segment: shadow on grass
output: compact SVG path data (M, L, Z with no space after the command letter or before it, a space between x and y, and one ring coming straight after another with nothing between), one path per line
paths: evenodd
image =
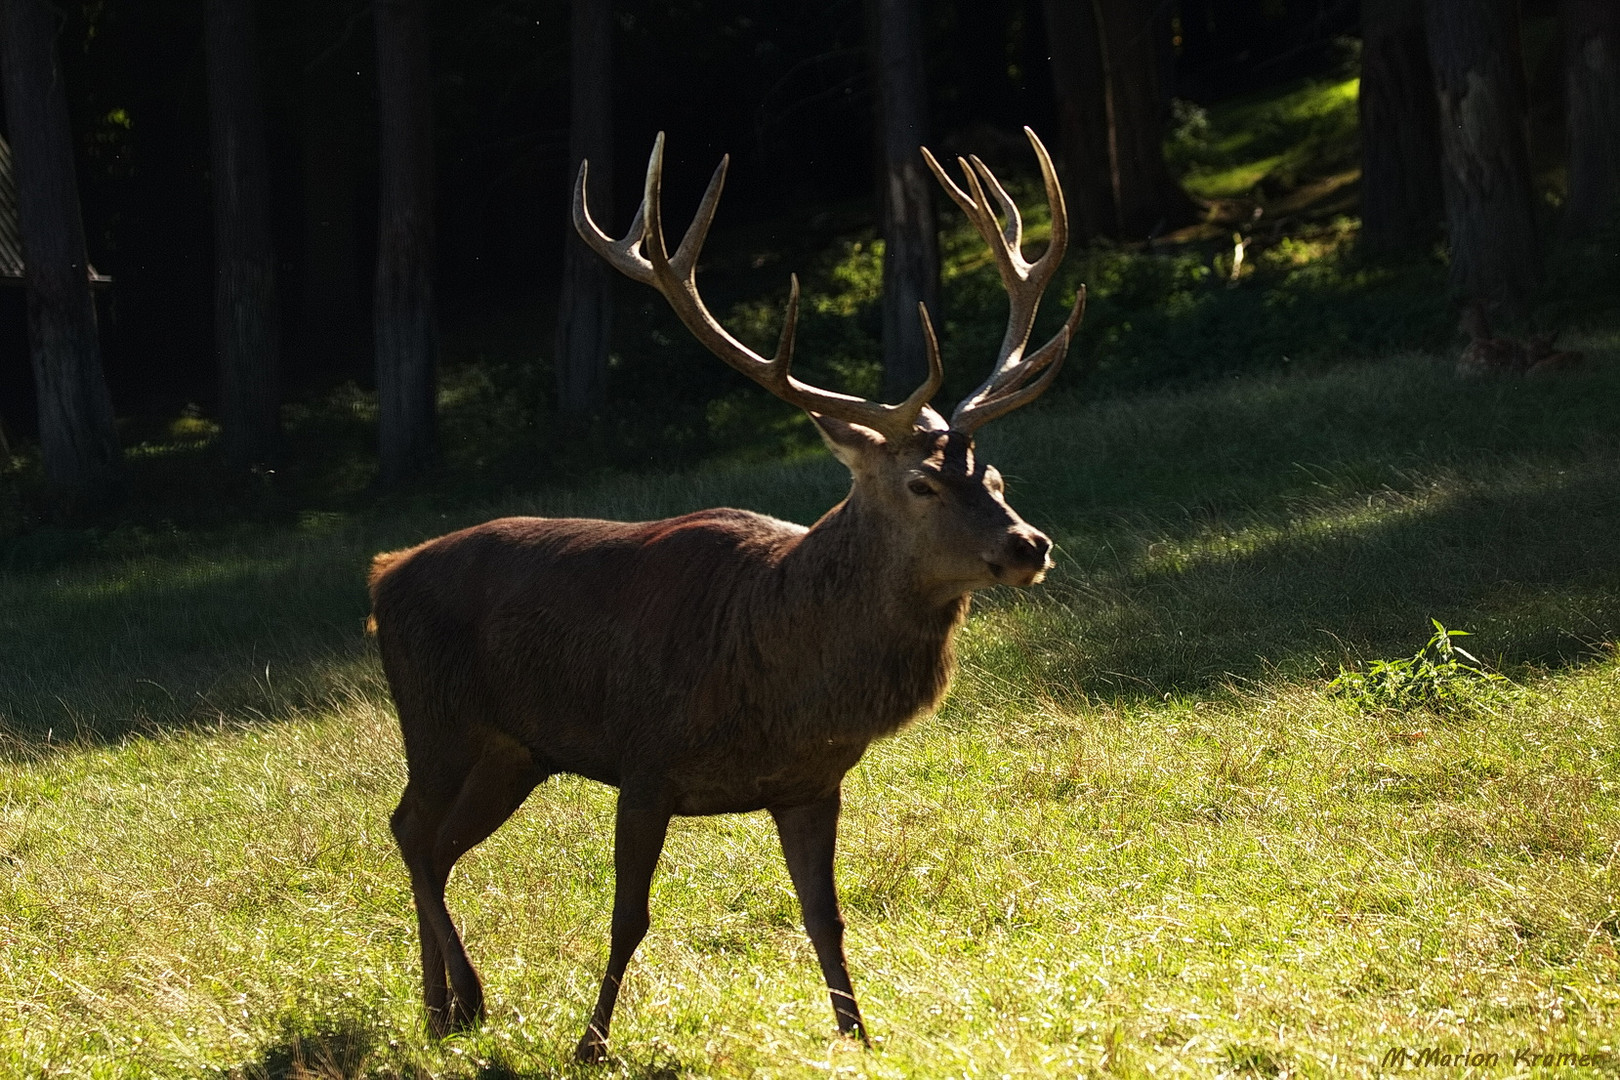
M288 1030L281 1040L263 1050L257 1058L223 1071L228 1080L349 1080L374 1074L376 1063L374 1054L379 1043L379 1032L371 1025L359 1020L346 1020L325 1026L311 1033Z
M490 1080L536 1080L559 1077L595 1078L606 1075L629 1080L670 1080L704 1071L665 1052L644 1058L612 1056L606 1067L579 1065L568 1059L555 1062L528 1056L502 1047L486 1055L476 1038L463 1044L464 1053L456 1053L449 1069L429 1067L409 1059L414 1055L387 1037L387 1031L377 1022L356 1018L328 1022L309 1031L289 1030L252 1060L221 1071L227 1080L359 1080L364 1077L426 1078L437 1076L454 1076Z
M967 678L1007 679L1049 696L1088 698L1196 693L1243 680L1322 677L1355 660L1409 655L1430 635L1429 617L1474 633L1473 650L1510 668L1575 664L1620 633L1620 451L1609 403L1620 386L1620 364L1558 383L1460 384L1431 363L1399 361L1357 370L1035 414L986 451L1015 477L1014 503L1066 544L1065 571L1039 591L984 596L966 646ZM372 553L467 524L465 509L378 521L317 517L292 528L210 544L186 537L77 564L0 574L0 753L28 755L156 731L284 721L351 702L385 700L381 676L361 627L367 607L363 572ZM833 497L835 476L822 462L647 480L633 491L585 491L547 512L655 516L718 503L770 508Z
M111 560L67 571L7 576L0 590L0 751L106 743L153 731L281 720L379 691L380 684L362 628L366 605L363 577L364 559L352 541L314 542L298 539L263 543L256 549L222 550L178 557Z
M1430 506L1351 520L1279 526L1238 555L1187 545L1185 557L1153 554L1202 530L1241 527L1221 520L1189 520L1114 565L1080 566L1038 592L987 597L983 606L997 630L967 650L968 663L995 675L1025 671L1043 694L1079 698L1134 698L1198 692L1247 679L1329 677L1341 663L1411 654L1430 634L1429 617L1474 633L1471 650L1508 669L1560 667L1590 658L1598 644L1620 638L1620 462L1601 457L1533 475L1544 482L1482 488ZM48 742L104 743L152 730L287 720L361 697L382 699L382 682L361 627L365 609L358 549L343 544L292 558L271 552L253 566L229 561L119 581L104 575L32 598L25 633L0 646L7 676L0 697L12 737L38 751Z
M1360 523L1323 521L1263 538L1242 554L1192 552L1187 558L1155 557L1153 545L1122 566L1096 566L1055 582L1045 596L991 603L1004 611L989 655L971 657L982 665L1033 665L1032 678L1017 680L1059 697L1136 699L1202 691L1248 681L1329 677L1343 664L1410 655L1433 633L1428 618L1474 633L1468 648L1513 676L1580 664L1620 637L1620 552L1612 541L1620 521L1620 462L1602 458L1568 471L1554 487L1476 491L1419 511L1389 514Z

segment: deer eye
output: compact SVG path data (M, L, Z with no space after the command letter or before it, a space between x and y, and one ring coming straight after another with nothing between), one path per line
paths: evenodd
M936 495L934 488L927 481L920 478L913 478L907 485L909 490L914 494L923 497L930 497Z

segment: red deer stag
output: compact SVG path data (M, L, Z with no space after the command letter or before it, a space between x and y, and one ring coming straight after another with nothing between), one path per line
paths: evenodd
M661 223L662 134L654 144L642 204L625 240L612 241L589 218L582 165L572 206L577 231L609 264L660 291L689 330L720 359L811 416L829 448L854 474L850 495L809 528L734 509L714 509L649 523L521 518L500 519L375 559L370 581L380 654L399 716L410 777L391 824L411 877L419 925L427 1015L436 1033L467 1026L484 1014L483 989L445 905L445 885L455 861L503 823L543 779L565 771L618 787L610 954L595 1009L575 1054L583 1062L604 1059L612 1013L627 964L649 926L648 890L672 816L771 811L841 1032L866 1037L847 969L833 876L841 780L872 742L937 706L954 672L953 641L976 588L1039 583L1050 566L1050 541L1007 505L999 472L974 456L977 427L1031 401L1052 383L1083 311L1083 290L1058 335L1032 354L1025 351L1040 298L1064 255L1068 233L1062 194L1046 150L1030 131L1052 213L1051 244L1034 264L1022 258L1019 210L982 161L960 161L967 188L953 183L930 155L927 163L990 246L1010 299L1011 316L992 374L945 420L929 406L943 373L925 309L930 376L903 404L887 405L811 387L789 373L799 292L794 279L776 356L766 361L719 325L698 295L694 270L726 176L723 158L677 251L668 254Z

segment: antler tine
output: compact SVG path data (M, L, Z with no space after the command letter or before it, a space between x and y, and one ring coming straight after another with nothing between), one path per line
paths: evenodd
M635 280L644 284L653 284L650 265L637 252L644 232L645 202L637 211L628 233L622 240L616 241L603 232L590 215L586 195L588 171L588 160L582 160L576 180L572 211L573 222L576 230L586 244L610 265Z
M722 158L713 175L691 223L670 263L683 278L694 279L696 260L707 237L718 203L729 165L729 153Z
M768 388L778 395L792 383L791 370L796 334L796 327L800 297L800 288L796 272L790 275L790 293L778 342L777 352L767 372L773 379Z
M673 272L675 278L695 295L695 274L696 262L711 226L729 167L729 154L723 155L713 174L693 219L673 256L669 256L662 226L661 190L664 152L664 135L661 131L656 138L645 181L643 202L639 213L645 215L643 246L645 255L657 276L664 271Z
M926 147L920 147L921 152L927 165L952 199L965 214L989 247L1005 285L1009 285L1018 278L1018 274L1010 262L1008 248L1001 235L1001 228L988 208L979 180L966 160L958 156L957 161L964 175L968 190L964 190L956 184Z
M1075 304L1064 324L1053 338L1014 369L1010 377L992 393L964 401L953 414L950 424L952 429L970 434L984 424L1024 405L1044 393L1055 379L1062 366L1084 313L1087 289L1083 285L1078 288ZM1038 372L1040 377L1027 385L1023 385Z
M1013 264L1028 266L1022 258L1023 229L1021 216L1016 204L991 171L977 155L971 155L963 167L965 171L969 163L1001 206L1007 223L999 232ZM975 190L983 201L982 188L975 177ZM986 206L987 214L994 224L994 215L988 215L988 206Z
M949 179L933 157L924 151L929 166L990 247L1009 297L1008 326L990 376L957 406L951 420L952 429L967 432L1032 400L1052 383L1084 310L1084 288L1078 292L1073 310L1056 336L1031 355L1024 355L1042 296L1066 253L1068 235L1065 203L1049 154L1032 129L1024 129L1035 151L1051 211L1051 236L1046 250L1032 263L1022 256L1022 220L1016 205L992 172L977 156L959 161L969 188L966 192ZM1007 223L1000 227L989 199L999 202Z
M1049 258L1054 272L1066 252L1069 236L1065 198L1050 156L1032 129L1026 126L1024 130L1035 150L1042 174L1043 185L1050 209L1051 227L1047 251L1037 261L1037 265L1045 264Z
M663 131L656 135L645 178L643 198L638 211L643 220L643 229L639 242L642 255L653 269L656 279L660 270L666 274L670 271L662 224L661 189L665 140Z
M923 331L930 372L925 380L897 409L903 414L909 412L912 424L943 383L943 365L936 335L925 303L918 302L919 317Z
M791 366L799 301L797 276L790 277L790 293L776 356L767 360L732 336L707 309L694 282L698 258L714 217L730 159L724 156L713 174L693 220L672 257L668 252L662 226L661 190L665 137L661 131L655 140L645 180L643 200L627 235L615 242L596 225L586 204L587 162L582 162L575 188L573 218L576 229L588 245L609 264L632 279L655 288L697 340L723 361L782 399L809 412L869 427L893 440L911 433L924 406L938 389L942 377L937 349L929 326L930 377L902 404L893 406L814 387L791 376Z
M1058 173L1051 163L1051 156L1032 130L1023 129L1034 146L1043 186L1047 189L1047 203L1051 208L1051 237L1046 250L1033 262L1025 262L1037 305L1069 248L1069 214L1063 200L1063 187L1058 182ZM1063 323L1069 338L1059 347L1056 336L1020 363L1008 365L990 388L991 397L1015 391L1048 364L1056 348L1067 348L1085 313L1085 288L1082 284L1074 297L1074 306ZM982 168L1011 215L1017 212L1008 195L988 169L975 157L974 164ZM1024 329L1024 346L1029 342L1029 330L1034 328L1034 311L1031 312L1029 329ZM1022 262L1021 252L1013 255Z

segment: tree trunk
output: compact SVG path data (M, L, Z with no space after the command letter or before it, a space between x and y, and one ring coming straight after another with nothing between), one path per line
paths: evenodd
M1424 19L1438 100L1443 183L1451 258L1449 281L1453 293L1471 299L1522 305L1540 277L1528 156L1526 95L1515 0L1424 0Z
M1098 45L1096 21L1088 3L1077 0L1044 0L1052 79L1060 120L1059 144L1066 201L1073 235L1080 244L1099 236L1119 236L1123 231L1114 197L1101 59Z
M373 303L382 483L392 486L426 469L434 459L437 341L433 294L432 117L424 0L374 0L374 16L377 47L380 179L378 253Z
M886 400L899 401L920 386L928 375L926 346L918 314L918 303L926 303L933 318L938 319L939 263L936 217L933 202L933 182L920 153L927 126L927 89L921 21L917 0L875 0L877 77L882 149L882 232L885 243L883 270L883 389Z
M303 261L299 293L296 342L292 355L303 374L319 374L332 378L352 377L365 368L364 296L361 284L357 198L362 180L361 140L364 128L359 109L368 95L353 55L364 45L349 42L344 7L329 0L309 0L305 7L305 60L302 81L302 121Z
M1571 235L1583 235L1610 221L1620 207L1620 7L1615 0L1566 0L1563 6L1566 58L1567 126L1569 149L1569 176L1563 223L1564 230Z
M18 190L20 227L25 258L30 351L36 385L41 449L47 481L70 510L108 498L118 488L122 461L100 355L95 308L90 289L83 222L81 218L65 92L55 42L59 26L56 8L39 0L0 0L0 66Z
M253 0L208 0L205 11L206 64L209 91L212 187L215 236L215 329L224 456L231 465L241 466L273 459L279 444L279 403L280 333L273 252L268 229L268 168L257 59Z
M1420 0L1362 0L1362 70L1359 103L1363 169L1361 183L1362 243L1372 250L1393 250L1425 246L1433 240L1444 209L1440 170L1438 116Z
M555 355L558 408L565 413L584 416L605 404L609 342L612 318L612 284L609 268L570 227L566 231L563 276L555 341ZM613 196L611 48L612 0L574 0L572 7L569 182L572 186L583 160L590 160L590 211L598 224L612 232L609 210Z
M1146 0L1092 0L1092 12L1097 24L1104 83L1103 101L1108 123L1112 186L1123 238L1143 238L1197 220L1197 209L1170 174L1163 157L1165 98L1159 87L1156 5Z

